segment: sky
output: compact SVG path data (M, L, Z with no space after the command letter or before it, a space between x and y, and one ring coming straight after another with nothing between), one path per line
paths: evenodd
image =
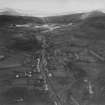
M93 10L100 9L101 9L105 10L105 0L0 0L0 9L9 8L11 8L21 10L31 14L43 16L52 15L54 15L68 13L79 12L84 11L82 12L87 11Z

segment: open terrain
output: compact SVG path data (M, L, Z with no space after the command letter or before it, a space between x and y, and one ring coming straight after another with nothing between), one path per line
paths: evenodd
M36 17L22 16L4 15L0 15L0 105L105 105L105 35L104 37L105 31L105 13L98 11L94 11L87 13L81 13L68 15L58 16L44 17L40 18Z

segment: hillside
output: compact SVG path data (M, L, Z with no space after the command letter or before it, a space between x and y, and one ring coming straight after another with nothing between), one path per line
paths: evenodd
M0 17L0 104L4 105L65 105L105 105L105 34L104 36L105 30L105 13L98 11L94 11L86 13L82 13L63 15L59 16L41 17L37 17L25 15L13 10L8 10L10 11L5 11L1 12Z

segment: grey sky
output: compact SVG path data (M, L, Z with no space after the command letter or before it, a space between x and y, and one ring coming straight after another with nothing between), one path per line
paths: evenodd
M50 15L70 12L86 11L98 9L105 9L105 0L0 0L0 8L10 8L21 9L23 10L32 12L32 14L37 14L39 13L41 15Z

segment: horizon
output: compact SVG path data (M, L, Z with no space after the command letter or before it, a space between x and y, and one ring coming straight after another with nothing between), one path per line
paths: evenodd
M43 17L44 16L50 16L67 14L71 13L72 15L73 13L86 12L96 10L100 10L104 11L105 10L104 3L105 5L105 0L79 0L80 1L74 0L2 0L4 1L0 1L1 6L0 9L10 8L14 10L22 10L20 11L26 13L30 15Z

